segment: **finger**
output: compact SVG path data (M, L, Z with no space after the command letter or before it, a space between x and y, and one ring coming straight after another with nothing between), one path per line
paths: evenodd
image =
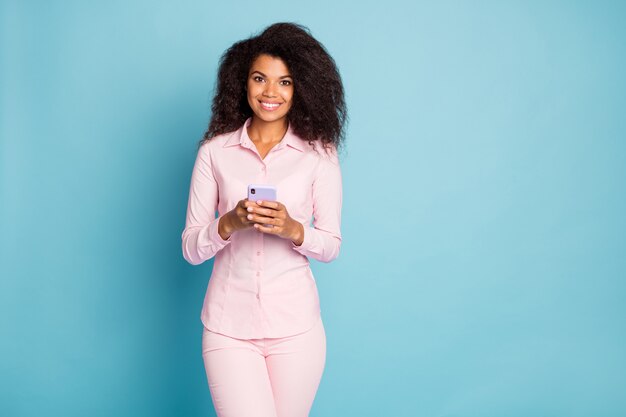
M280 228L276 227L271 227L265 226L261 224L256 224L256 222L253 226L255 229L261 232L270 234L274 234L276 235L280 233Z
M257 203L253 201L250 201L246 199L247 200L243 200L244 202L242 206L244 210L248 210L251 207L258 207Z
M261 215L272 217L276 217L278 211L274 210L275 209L261 208L257 206L255 207L248 207L247 210L248 212Z
M247 219L256 223L263 224L269 224L273 225L276 224L276 220L272 217L268 217L251 214L247 214Z
M256 202L259 206L275 209L279 209L280 205L280 203L276 201L264 201L260 200Z

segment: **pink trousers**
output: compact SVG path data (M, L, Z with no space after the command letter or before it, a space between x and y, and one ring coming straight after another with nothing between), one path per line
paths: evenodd
M282 338L248 339L237 339L213 332L204 327L202 342L202 351L211 397L218 417L307 417L314 400L324 370L326 353L326 338L321 316L316 325L304 333Z

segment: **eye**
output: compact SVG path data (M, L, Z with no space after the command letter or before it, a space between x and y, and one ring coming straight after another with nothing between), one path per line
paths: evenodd
M285 86L289 86L293 83L289 80L282 80L281 83L281 85Z
M263 78L262 77L257 75L258 76L254 76L253 79L256 82L262 82L263 80Z

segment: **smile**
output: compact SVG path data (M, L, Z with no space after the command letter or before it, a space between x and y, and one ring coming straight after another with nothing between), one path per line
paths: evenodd
M260 102L260 104L263 109L268 111L272 111L276 109L280 106L281 103L274 103Z

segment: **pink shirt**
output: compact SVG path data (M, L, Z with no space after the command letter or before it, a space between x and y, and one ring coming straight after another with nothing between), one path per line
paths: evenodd
M182 249L184 258L195 266L215 256L215 261L202 308L201 319L205 327L210 330L236 338L284 337L304 332L313 326L320 315L320 307L317 288L307 256L327 263L338 256L341 240L340 228L342 197L341 173L335 147L330 153L325 152L316 140L314 148L294 134L290 126L282 140L262 159L247 132L248 120L237 131L216 136L199 148L192 174L185 228L182 234ZM248 184L270 184L277 187L277 200L285 205L289 215L304 225L304 240L301 246L296 246L292 241L257 231L251 228L235 232L225 241L218 233L218 221L221 216L234 208L239 200L246 198Z

